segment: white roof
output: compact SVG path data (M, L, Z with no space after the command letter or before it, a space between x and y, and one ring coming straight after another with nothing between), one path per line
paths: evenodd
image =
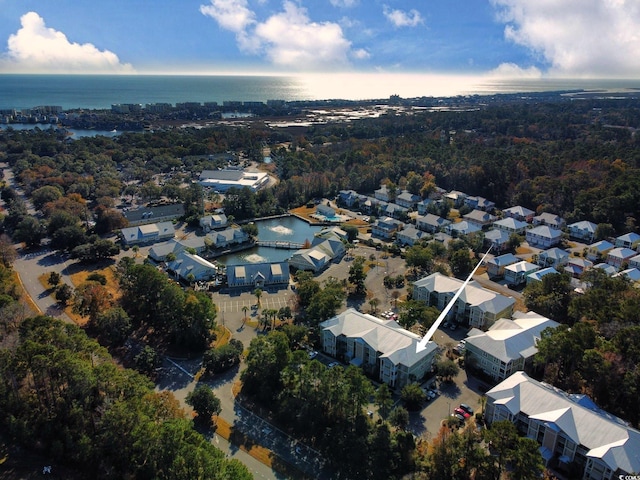
M560 237L562 234L561 230L556 229L545 225L540 225L527 231L527 235L536 235L541 236L547 238L554 239Z
M522 260L522 261L506 266L504 270L508 270L516 272L529 272L534 271L540 269L538 265Z
M435 351L437 347L434 342L428 342L425 349L417 350L417 346L421 338L417 335L404 329L396 322L392 320L383 320L368 314L364 314L350 307L344 312L320 324L323 330L330 330L336 337L342 335L352 338L361 338L372 348L381 354L381 358L387 358L396 365L400 364L410 367Z
M506 363L521 357L528 358L537 352L535 346L543 330L547 328L557 328L560 324L534 312L515 312L512 320L502 318L497 321L485 332L474 330L470 331L470 336L466 337L467 344L475 347Z
M588 449L587 456L601 459L614 471L619 470L629 473L640 471L640 432L627 426L623 421L599 409L585 396L569 394L550 385L532 379L523 372L517 372L486 393L490 402L503 405L514 415L521 412L534 419L542 420L563 431L568 438Z

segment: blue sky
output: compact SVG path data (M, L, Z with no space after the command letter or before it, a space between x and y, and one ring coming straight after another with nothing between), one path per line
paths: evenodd
M36 72L43 73L229 73L355 72L480 74L537 78L542 77L640 78L640 0L233 0L112 0L108 1L34 0L0 0L0 73Z

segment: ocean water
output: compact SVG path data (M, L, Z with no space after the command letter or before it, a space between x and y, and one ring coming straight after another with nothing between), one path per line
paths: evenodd
M345 99L349 100L384 99L396 94L404 98L423 97L446 97L463 95L571 90L600 90L616 92L640 91L640 80L608 80L530 79L504 80L479 76L423 74L356 73L352 74L319 74L292 76L206 75L198 76L158 75L42 75L0 74L0 109L26 109L42 105L60 106L64 109L84 108L89 109L107 109L115 103L134 103L138 104L157 103L201 102L254 101L265 102L272 99L291 101L306 100Z

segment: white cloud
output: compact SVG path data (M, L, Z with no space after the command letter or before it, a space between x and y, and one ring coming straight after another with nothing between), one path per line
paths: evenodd
M211 5L200 5L200 12L205 15L214 18L222 28L238 33L243 32L247 27L255 22L255 15L253 11L249 10L248 5L246 0L211 0Z
M498 19L506 24L504 32L507 39L529 49L549 65L549 74L561 76L608 77L636 76L640 74L640 2L636 0L566 0L562 1L544 0L491 0L493 5L498 8Z
M362 49L353 50L352 55L353 57L359 60L362 60L370 58L371 56L370 52L369 52L365 49L360 48Z
M133 67L129 64L121 63L117 55L107 50L100 50L90 43L81 44L69 41L65 34L54 29L46 27L44 20L35 12L29 12L21 17L21 27L16 33L9 36L7 50L0 60L0 71L6 71L28 73L43 73L47 72L62 73L133 73Z
M351 52L351 42L346 39L339 24L331 22L313 22L309 17L306 9L289 0L283 1L283 11L272 15L262 22L256 21L254 12L248 10L246 0L211 0L211 5L201 7L201 12L215 19L221 27L236 33L239 48L247 53L265 55L271 63L277 66L299 70L317 70L329 67L335 68L348 65L350 55L357 59L365 58L363 52ZM230 18L243 18L243 21L229 21Z
M358 4L358 0L330 0L330 3L335 7L345 8L349 8L353 7Z
M407 12L397 9L392 9L388 6L384 4L383 9L384 16L397 28L404 27L414 27L420 24L425 23L421 15L417 10L413 9Z
M542 72L534 66L523 68L513 63L504 63L495 69L487 73L487 76L491 77L504 78L531 79L542 78Z

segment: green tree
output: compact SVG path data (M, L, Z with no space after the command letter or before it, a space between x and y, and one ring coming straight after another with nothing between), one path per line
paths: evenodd
M73 289L68 284L64 283L56 288L54 296L58 302L59 302L64 306L66 306L68 302L73 296Z
M59 199L63 197L63 192L59 188L52 186L48 185L42 187L35 190L31 193L31 200L34 206L38 210L42 210L45 204L50 202L54 202Z
M532 282L527 285L523 292L524 297L527 308L554 320L562 323L567 321L570 302L573 289L571 285L571 278L569 274L562 273L545 275L540 282Z
M355 295L363 295L366 291L365 283L366 275L364 268L365 258L358 256L353 261L349 269L349 273L348 280L351 285L353 285L353 291Z
M437 374L446 381L452 381L453 377L457 376L460 370L457 364L451 360L446 358L437 362L436 367Z
M391 410L388 419L389 422L392 426L405 431L409 424L409 414L408 410L401 406L397 406Z
M387 385L388 384L382 383L376 391L374 400L378 408L378 412L381 418L387 419L393 405L393 399L391 395L391 391Z
M24 242L27 247L30 248L36 247L40 245L45 233L44 229L40 221L34 217L30 216L25 216L17 225L13 235L14 240L20 242Z
M110 343L117 345L122 345L128 338L132 330L132 324L130 319L126 312L121 307L117 306L98 312L93 323L98 332Z
M51 271L49 275L47 280L48 284L55 288L59 284L61 280L61 276L58 272L54 271Z
M259 308L261 305L261 298L263 293L262 289L258 288L256 288L253 293L256 298L256 303Z
M188 405L192 406L197 414L197 419L202 423L208 426L212 424L212 415L218 415L221 411L221 405L220 401L214 394L209 386L205 385L198 385L194 390L188 393L185 400Z
M468 249L459 249L454 251L451 255L449 260L452 272L458 278L466 278L473 269L473 265Z
M426 396L423 390L421 389L419 384L414 382L415 383L409 383L402 388L401 393L401 398L405 405L407 409L411 411L418 410L426 400Z

